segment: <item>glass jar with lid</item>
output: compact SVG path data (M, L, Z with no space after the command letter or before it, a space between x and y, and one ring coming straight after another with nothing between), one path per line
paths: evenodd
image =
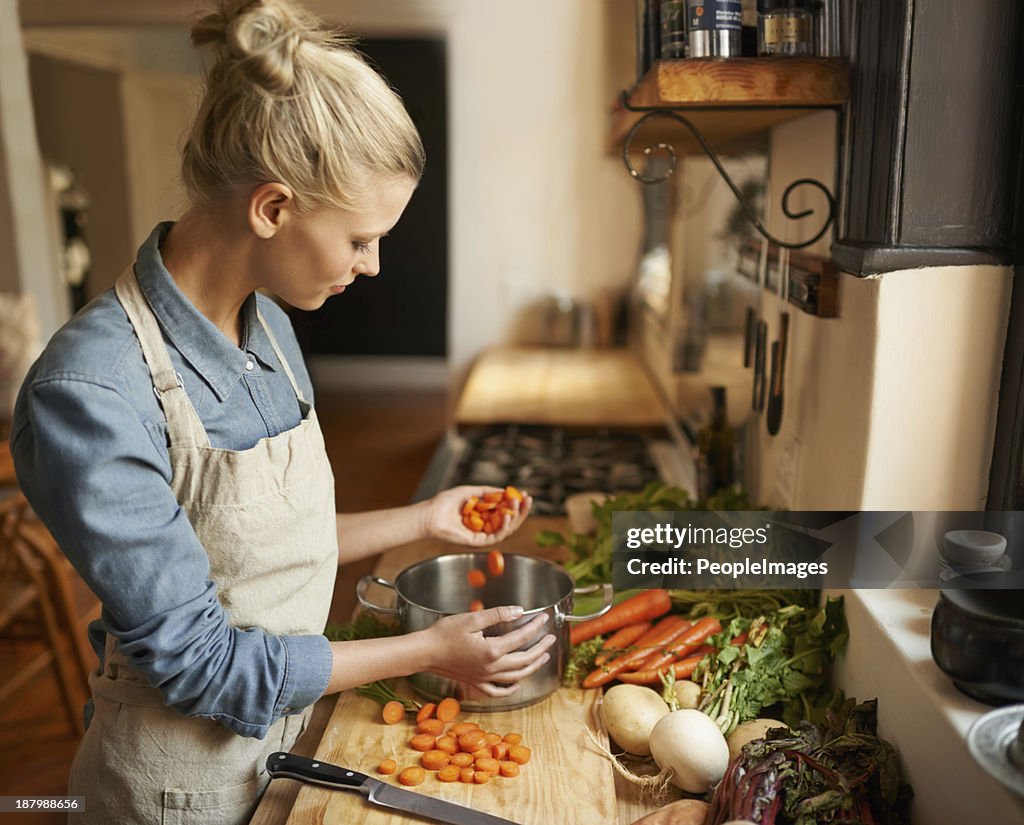
M813 16L810 5L810 0L758 0L758 55L779 55L802 56L813 54Z

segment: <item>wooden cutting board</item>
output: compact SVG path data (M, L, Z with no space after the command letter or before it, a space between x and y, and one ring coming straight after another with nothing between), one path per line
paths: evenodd
M456 425L503 423L539 424L556 426L642 428L663 427L666 421L666 407L643 366L633 353L627 349L581 350L542 348L500 348L484 352L474 365L454 413Z
M410 790L461 804L526 825L592 825L616 821L617 800L609 762L599 754L587 733L588 729L605 742L596 713L597 691L560 690L540 703L527 708L493 713L462 714L459 719L478 722L485 729L503 733L519 732L533 755L516 778L496 777L484 785L439 782L431 771L423 784ZM339 700L316 753L316 758L360 771L399 787L395 776L388 778L375 773L381 759L392 757L400 768L417 763L420 755L407 744L415 729L412 721L387 726L380 721L380 705L349 692ZM311 785L301 788L287 825L337 823L347 825L409 825L409 816L371 805L359 794L332 791Z

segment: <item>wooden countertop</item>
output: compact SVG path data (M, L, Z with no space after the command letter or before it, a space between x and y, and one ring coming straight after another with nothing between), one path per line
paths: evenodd
M600 692L562 689L553 696L527 708L485 715L495 729L520 731L534 750L535 757L516 780L496 780L483 786L438 783L431 778L415 789L530 825L544 825L556 821L569 825L594 825L595 821L627 825L656 807L641 801L635 789L616 776L608 760L598 752L587 733L608 744L596 716ZM319 700L308 730L293 751L372 774L376 765L390 751L405 749L405 731L379 723L377 704L350 691ZM250 825L322 825L329 823L395 825L420 821L387 812L367 804L361 796L278 779L271 783ZM465 549L433 539L399 547L383 555L374 573L391 581L403 569L418 560ZM506 552L532 555L561 561L565 550L537 548L535 535L545 529L565 530L565 518L531 517L520 531L501 547ZM566 789L571 789L571 804L567 805Z
M543 424L559 426L641 428L665 426L667 413L666 407L642 364L631 350L621 349L496 348L483 353L474 364L454 413L456 425L503 423Z

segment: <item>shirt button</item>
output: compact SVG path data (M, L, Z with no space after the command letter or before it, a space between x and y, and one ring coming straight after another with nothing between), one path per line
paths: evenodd
M255 363L251 360L247 360L245 364L245 368L247 371L251 371L255 368Z

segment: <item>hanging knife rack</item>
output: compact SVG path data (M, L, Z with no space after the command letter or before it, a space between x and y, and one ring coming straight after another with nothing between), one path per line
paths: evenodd
M811 315L823 318L839 317L839 267L830 259L798 252L791 252L789 259L788 303ZM761 242L754 238L749 238L740 245L737 272L756 285L758 281L758 268L762 246ZM780 273L779 260L780 247L770 243L767 252L768 261L766 282L760 286L767 292L778 294Z

